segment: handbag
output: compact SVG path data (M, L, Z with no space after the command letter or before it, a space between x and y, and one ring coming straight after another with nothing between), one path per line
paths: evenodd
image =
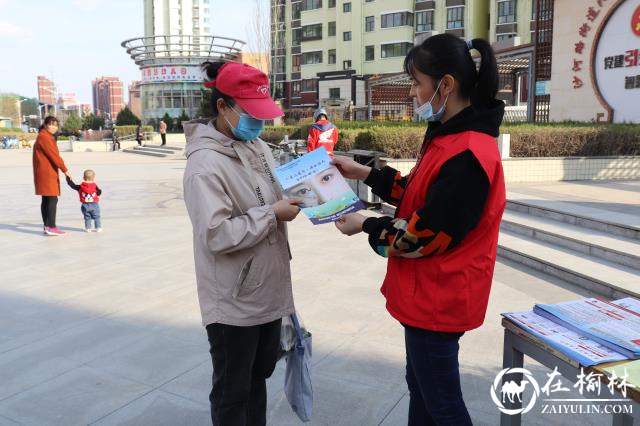
M310 333L304 333L299 321L296 312L290 316L290 318L296 333L296 342L292 350L285 355L286 362L284 392L291 407L296 414L303 422L307 422L311 420L313 404L313 392L311 374L312 342L312 337Z

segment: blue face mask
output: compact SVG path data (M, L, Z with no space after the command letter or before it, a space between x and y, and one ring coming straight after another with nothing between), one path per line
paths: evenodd
M263 120L256 119L245 113L239 113L233 108L231 108L240 118L236 127L233 127L229 121L223 115L223 117L231 129L232 132L237 139L243 141L249 141L257 139L263 131L265 121Z
M444 114L448 96L447 97L438 112L434 113L433 110L432 102L438 92L439 88L441 84L442 80L440 80L436 90L431 99L431 100L426 102L422 105L418 107L415 111L419 118L431 122L440 121Z

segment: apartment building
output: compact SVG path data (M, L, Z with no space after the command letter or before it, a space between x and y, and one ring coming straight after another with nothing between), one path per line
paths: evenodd
M365 82L369 76L391 75L402 72L403 59L410 48L435 34L449 33L465 39L481 37L490 40L498 48L531 43L535 29L535 0L272 0L272 60L275 97L283 99L287 107L351 104L357 107L366 104Z

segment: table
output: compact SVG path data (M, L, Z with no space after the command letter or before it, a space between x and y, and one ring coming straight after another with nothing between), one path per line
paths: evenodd
M632 361L628 360L602 364L590 367L585 367L548 345L539 338L508 319L503 317L502 322L504 333L503 368L524 368L524 354L552 370L556 367L562 375L562 379L575 381L583 368L586 376L591 372L595 374L603 374L608 375L603 368L622 365ZM613 426L630 426L634 424L633 415L622 413L613 414ZM520 426L522 414L511 415L501 413L500 426ZM640 388L627 388L627 399L634 404L640 402ZM515 398L513 403L506 401L505 408L512 409L522 408L522 402ZM510 380L515 380L518 384L522 379L522 374L512 374L509 379L503 377L503 383ZM620 393L617 398L624 396ZM637 407L633 407L635 412ZM606 392L610 391L605 388Z

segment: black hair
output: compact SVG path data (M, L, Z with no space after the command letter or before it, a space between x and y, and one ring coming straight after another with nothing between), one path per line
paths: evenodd
M495 99L498 89L498 75L496 59L492 47L486 40L477 38L470 41L472 48L477 50L481 56L481 62L478 71L472 57L467 42L450 34L439 34L428 38L421 44L412 48L408 53L404 62L404 71L415 79L416 71L430 76L438 81L447 74L453 76L460 85L460 95L464 98L470 98L473 104L487 105Z
M43 124L40 126L39 130L43 130L44 129L49 125L53 124L54 123L58 123L59 125L59 121L56 117L52 116L47 116L44 120Z
M228 106L232 107L236 104L233 98L223 93L216 88L211 88L211 106L214 119L218 114L218 110L217 103L219 99L222 99ZM227 62L205 62L201 64L201 68L206 81L211 81L217 79L220 68Z

